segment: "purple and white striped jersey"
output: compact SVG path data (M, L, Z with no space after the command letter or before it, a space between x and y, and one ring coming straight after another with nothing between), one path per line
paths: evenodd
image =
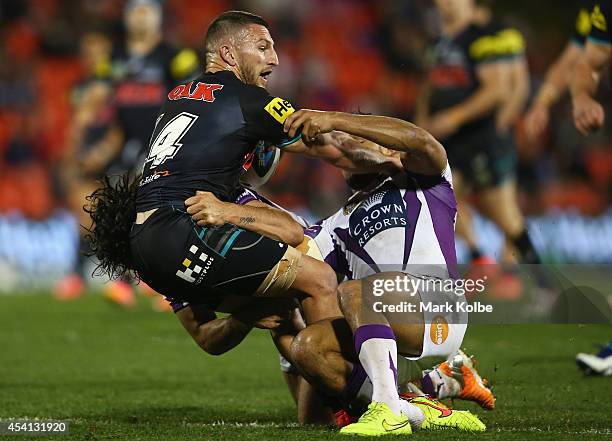
M360 279L379 272L399 271L419 277L434 277L441 278L456 277L456 257L454 237L454 227L456 216L456 202L453 191L450 167L448 165L443 174L435 177L404 173L388 178L368 193L357 193L338 212L306 230L306 234L314 239L325 261L338 273L349 279Z

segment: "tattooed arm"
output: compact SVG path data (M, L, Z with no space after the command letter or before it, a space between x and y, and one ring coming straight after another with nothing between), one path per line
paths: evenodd
M200 226L222 225L227 222L295 247L299 245L304 239L303 228L291 216L288 212L272 207L260 201L255 200L243 205L220 201L210 192L197 191L196 195L186 200L187 212L192 215L192 219Z

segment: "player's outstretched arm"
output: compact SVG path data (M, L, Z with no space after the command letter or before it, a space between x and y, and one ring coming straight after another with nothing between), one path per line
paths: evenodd
M602 106L593 98L596 92L600 79L601 73L608 62L612 53L612 46L605 44L597 44L590 41L587 41L583 55L577 63L571 85L571 93L572 97L574 121L577 128L584 136L592 131L602 127L604 120L604 111Z
M439 139L443 139L453 134L462 126L477 119L486 115L497 108L501 104L504 97L504 88L503 81L505 78L503 68L500 63L492 62L481 65L476 70L476 74L480 83L480 85L476 91L465 100L459 104L431 116L425 128L434 136Z
M298 246L304 239L303 228L287 212L269 206L259 201L251 201L246 205L242 205L220 201L210 192L197 191L196 195L186 200L187 211L195 222L201 226L222 225L227 222L276 240L283 242L294 247Z
M376 145L396 151L401 152L401 162L405 169L416 173L436 175L443 172L447 164L446 152L440 143L427 131L409 122L395 118L371 115L362 115L337 112L325 112L310 110L301 110L292 114L285 122L285 129L290 135L296 132L301 126L303 135L308 139L315 139L319 136L335 130L359 137ZM348 147L356 148L363 148L366 144L355 138L345 137L339 147L340 151ZM371 150L376 146L369 145ZM380 154L385 155L381 150Z
M508 77L508 85L505 89L504 98L496 116L496 129L502 134L510 132L525 108L529 97L530 85L530 78L528 65L524 56L519 56L503 63L503 69L505 69Z
M544 82L540 87L534 99L525 116L525 131L530 140L534 140L541 136L548 126L549 116L549 110L567 90L577 62L580 58L582 54L582 47L572 41L566 45L564 50L548 69L546 73Z
M206 307L197 305L190 305L176 312L177 317L183 326L198 345L207 353L213 355L220 355L230 350L239 344L251 330L252 326L237 319L231 315L223 318L217 318L215 313L210 309Z
M218 318L213 310L203 305L190 305L177 311L176 315L183 326L198 345L207 353L213 355L220 355L232 349L242 342L254 326L261 329L275 329L290 320L293 304L289 302L285 304L277 298L274 303L267 299L255 299L252 303L240 308L226 317Z

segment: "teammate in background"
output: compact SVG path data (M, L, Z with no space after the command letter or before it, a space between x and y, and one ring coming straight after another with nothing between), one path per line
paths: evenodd
M191 49L178 50L162 40L162 8L157 0L129 0L126 4L124 12L124 21L126 32L126 41L113 49L110 74L112 85L111 93L114 107L115 118L104 142L99 143L83 161L82 165L86 171L96 171L105 170L111 173L119 173L126 171L139 172L148 148L150 138L160 106L169 90L178 83L197 74L199 66L197 54Z
M547 70L545 78L525 116L525 132L530 142L535 142L542 136L548 126L550 108L557 103L569 88L576 66L584 51L587 37L591 30L590 14L596 0L582 0L575 21L573 33L564 49Z
M432 50L429 57L428 83L417 107L417 123L444 143L453 169L453 181L458 204L457 232L465 238L474 263L489 263L490 259L484 259L473 234L469 209L466 201L467 193L470 188L476 193L481 211L501 229L509 243L519 251L523 263L538 263L539 258L527 233L523 216L518 205L515 175L516 153L512 138L507 134L500 134L496 126L497 110L506 97L509 84L505 84L504 65L498 61L519 55L523 49L522 44L509 44L498 35L492 34L484 27L475 23L475 0L437 0L436 4L442 19L442 36Z
M72 117L63 158L61 179L69 207L76 217L80 225L87 226L91 223L88 214L83 211L83 207L86 203L86 196L92 193L97 186L96 180L102 176L103 169L89 172L81 167L82 159L88 155L92 147L103 138L111 123L112 113L109 98L109 79L111 67L111 42L105 34L95 31L84 33L80 40L80 55L85 73L85 78L73 88L71 96ZM70 300L81 295L85 288L84 273L85 255L88 250L83 238L84 229L79 228L80 244L76 251L75 265L73 272L60 281L55 287L54 296L60 300Z
M197 74L200 67L197 54L191 49L178 49L163 41L162 28L162 7L158 0L128 0L124 9L125 41L113 48L107 93L112 99L114 117L103 138L87 152L81 160L80 168L84 173L98 176L120 174L126 171L136 174L140 173L157 115L167 93L178 83ZM125 280L117 280L109 283L105 290L107 297L120 304L128 306L134 303L134 293L131 285Z
M608 0L596 1L591 14L591 30L588 36L583 55L577 63L571 85L574 121L577 129L584 135L603 127L605 116L603 107L594 99L604 67L609 65L612 54L612 2Z

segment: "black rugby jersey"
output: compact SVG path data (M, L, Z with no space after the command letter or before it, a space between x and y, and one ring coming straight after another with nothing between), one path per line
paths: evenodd
M524 43L521 35L518 31L494 25L481 26L476 24L472 24L453 38L443 35L429 51L427 56L428 74L428 81L431 86L430 114L434 114L460 104L471 96L481 86L477 74L478 67L483 64L517 56L524 52ZM464 125L455 136L460 136L463 130L476 130L494 125L495 110L491 110L490 114Z
M612 45L612 0L599 0L601 1L596 1L590 15L591 25L591 29L587 39L595 44L608 45Z
M177 84L198 74L199 64L197 53L189 48L180 50L164 42L160 42L146 56L131 55L123 44L113 49L111 65L111 78L114 87L113 98L113 104L118 124L123 130L126 144L130 142L135 150L132 155L134 160L147 149L153 127L160 107L163 103L168 91Z
M215 73L207 73L188 83L179 85L169 92L157 120L150 144L150 150L145 162L137 200L137 211L143 211L169 204L181 204L198 190L210 191L222 201L233 201L240 190L239 179L246 156L252 152L258 143L263 142L283 147L300 139L300 134L291 140L283 130L284 120L296 110L287 100L270 96L265 89L241 82L232 72L223 71Z

